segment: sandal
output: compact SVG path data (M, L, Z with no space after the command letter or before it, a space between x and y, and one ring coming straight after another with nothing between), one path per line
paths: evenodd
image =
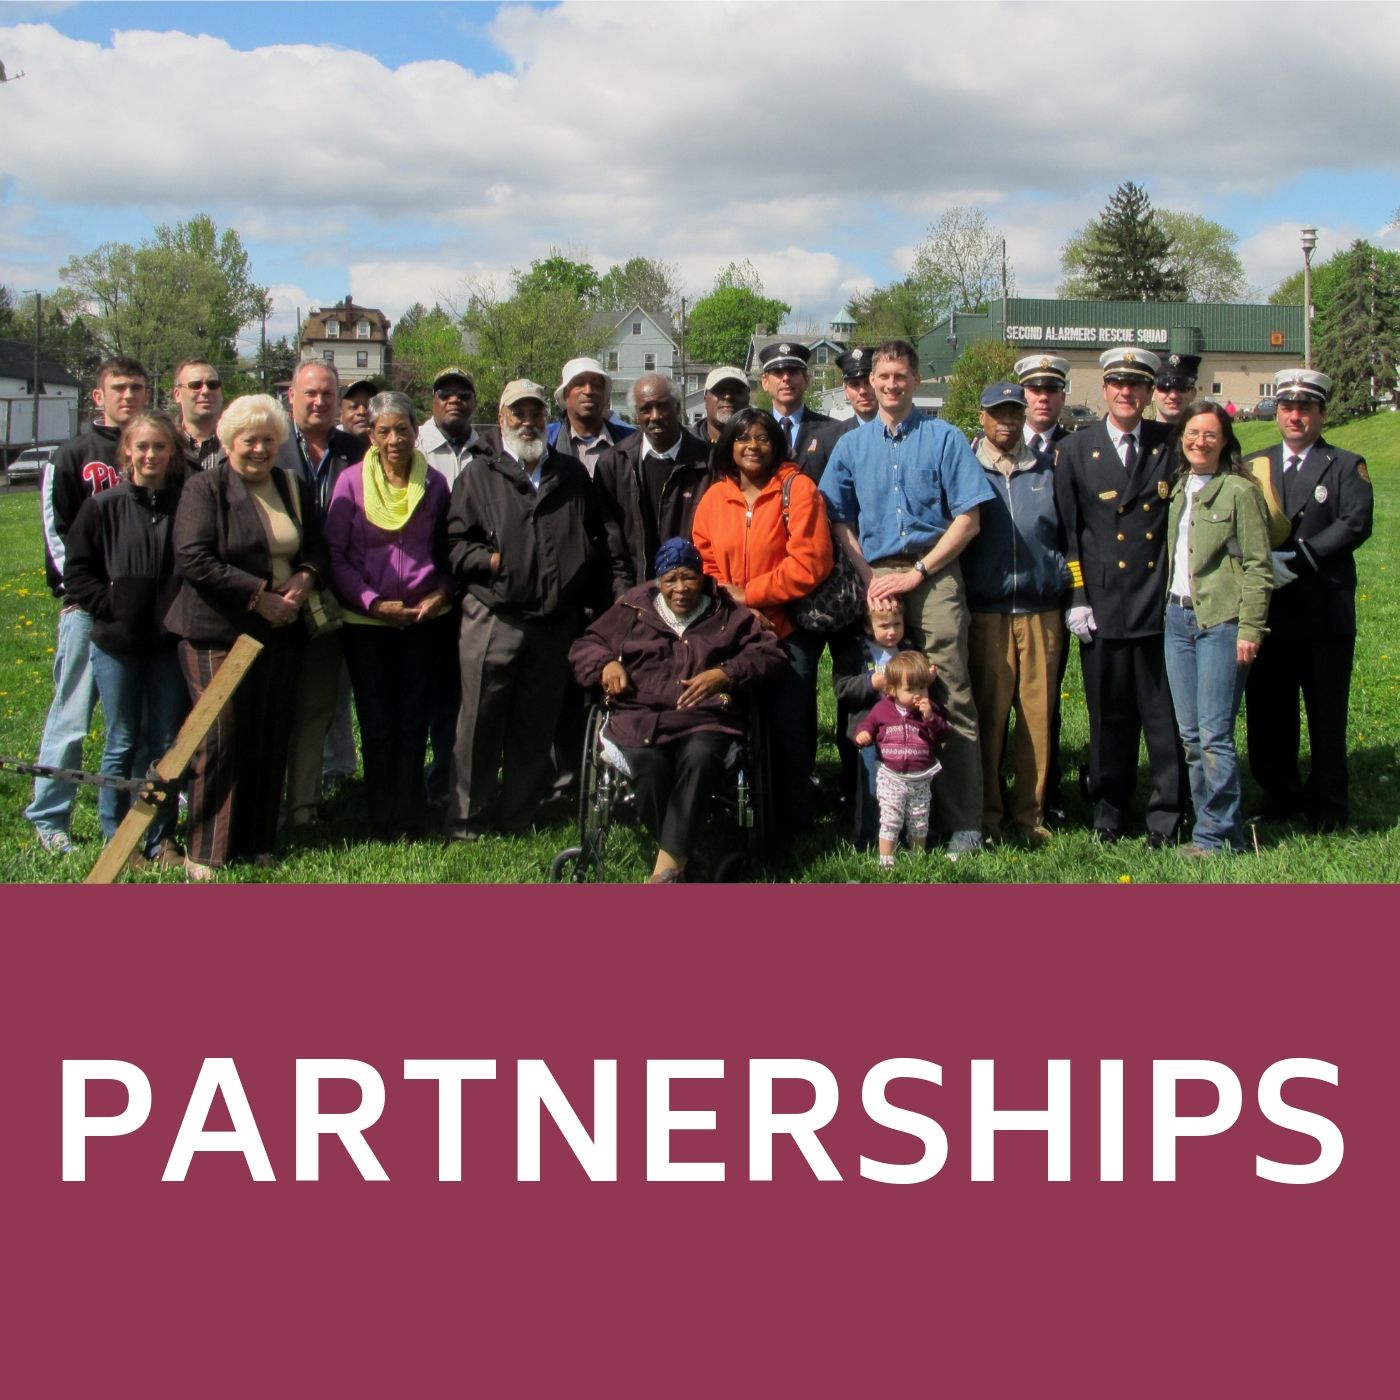
M217 867L199 863L187 857L184 863L187 882L200 883L213 882L217 880L219 872Z

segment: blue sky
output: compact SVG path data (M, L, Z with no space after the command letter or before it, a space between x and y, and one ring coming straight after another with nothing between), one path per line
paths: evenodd
M564 4L557 6L418 4L16 4L0 5L0 58L27 77L0 90L0 279L13 287L54 286L63 260L110 239L138 241L160 223L202 211L243 233L258 279L275 289L278 329L290 329L297 311L353 295L396 316L413 300L456 299L557 246L605 266L638 252L671 260L694 296L730 258L749 258L798 324L824 324L852 293L903 274L926 227L951 205L978 205L1005 236L1019 291L1053 295L1063 239L1097 212L1121 179L1142 183L1159 206L1204 214L1236 231L1250 284L1264 293L1300 264L1298 228L1316 223L1324 257L1358 235L1400 247L1388 220L1400 202L1400 7L1390 4L1171 6L1124 4ZM1210 46L1190 43L1197 15Z

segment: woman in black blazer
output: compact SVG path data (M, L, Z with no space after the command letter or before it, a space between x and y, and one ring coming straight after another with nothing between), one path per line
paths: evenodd
M198 700L240 633L255 635L265 647L196 755L191 777L187 871L191 880L208 881L231 859L249 856L257 865L272 865L290 733L289 715L307 634L300 615L308 596L327 574L317 502L296 476L273 467L278 448L291 433L287 415L270 395L247 395L232 402L219 420L218 433L229 460L190 479L182 495L174 530L176 570L183 584L166 618L167 629L179 637L179 658L193 702Z

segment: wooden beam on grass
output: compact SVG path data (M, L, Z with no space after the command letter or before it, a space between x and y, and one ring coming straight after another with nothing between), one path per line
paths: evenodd
M185 720L170 749L155 765L155 777L164 783L177 784L184 776L199 748L262 650L262 643L245 633L238 638ZM157 804L138 797L132 804L119 827L85 878L85 884L112 884L120 876L132 854L138 849L158 811Z

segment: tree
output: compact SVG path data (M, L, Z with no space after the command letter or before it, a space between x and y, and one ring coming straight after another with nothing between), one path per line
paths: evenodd
M1400 352L1400 283L1394 262L1376 256L1378 251L1359 239L1340 258L1326 312L1319 315L1316 362L1334 381L1330 409L1338 416L1369 412L1374 397L1394 395Z
M271 391L276 384L290 380L300 359L297 349L284 337L260 347L255 358L256 374L260 391Z
M861 344L874 344L886 339L899 338L915 343L938 318L938 308L929 302L920 286L910 278L851 298L846 308L847 315L855 322L854 339Z
M668 329L681 299L677 268L672 263L635 256L623 264L613 265L601 278L595 300L598 308L622 315L634 305L639 305Z
M95 371L103 356L103 348L87 318L83 316L74 295L66 289L59 289L42 296L42 325L40 329L40 345L43 358L61 365L85 387L91 387L95 378ZM7 336L32 345L35 332L35 299L32 294L25 296L14 310Z
M0 336L9 337L13 334L13 328L15 317L13 294L7 286L0 284Z
M566 361L579 355L596 354L599 347L597 335L589 330L590 310L572 291L560 286L541 288L538 280L528 280L519 276L507 295L490 282L470 283L461 325L470 348L462 361L475 378L479 404L484 412L493 412L502 387L514 378L525 377L550 387Z
M591 264L570 259L557 248L552 248L548 258L534 260L524 274L515 269L512 274L516 295L533 295L559 292L573 296L590 310L596 306L600 282L599 274Z
M701 363L743 365L752 336L759 324L774 330L792 310L786 302L764 296L762 283L752 265L746 260L741 264L731 263L718 274L711 292L698 300L688 314L686 328L686 348L689 359Z
M930 225L916 252L909 280L917 286L926 306L935 310L981 311L1001 292L1003 252L1001 235L989 226L982 210L958 206L948 210L935 224ZM1008 269L1008 290L1014 290L1014 277ZM931 315L920 328L920 335L933 322Z
M209 216L197 215L184 223L161 227L139 247L111 241L86 254L67 259L59 277L106 353L134 356L153 373L169 370L179 359L201 357L231 374L236 361L237 333L260 318L271 305L267 290L252 282L248 257L236 232L227 229L221 236Z
M1185 298L1193 302L1229 302L1241 300L1246 295L1247 283L1244 267L1235 250L1239 238L1232 230L1198 215L1167 210L1158 210L1155 218L1171 239L1170 264L1183 285Z
M959 356L950 375L940 416L970 435L978 429L980 421L980 398L987 385L1012 378L1018 353L1015 345L991 339L973 344Z
M1154 212L1146 192L1129 180L1118 187L1100 215L1074 234L1061 250L1062 268L1061 297L1106 300L1168 301L1182 299L1187 289L1174 264L1172 238Z
M433 380L443 369L461 364L464 356L461 324L453 319L440 305L435 304L431 311L416 310L421 314L400 318L393 336L392 376L395 387L426 404Z

